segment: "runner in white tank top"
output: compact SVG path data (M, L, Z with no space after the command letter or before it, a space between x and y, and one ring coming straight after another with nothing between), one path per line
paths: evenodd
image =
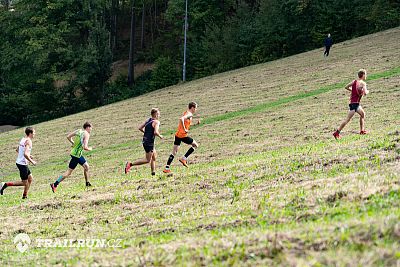
M23 138L22 138L19 144L18 151L18 156L16 162L17 164L24 165L28 165L28 162L26 158L25 157L25 145L28 140L29 139L25 137ZM32 146L29 147L29 152L31 152L32 148Z
M26 137L22 138L16 151L18 152L18 156L16 161L16 165L19 170L21 179L22 181L11 182L1 183L0 188L0 195L2 195L5 189L10 186L24 186L23 199L27 198L28 191L33 180L33 177L29 169L28 164L29 162L34 165L36 165L36 163L31 155L32 144L32 140L35 135L35 130L31 127L27 127L25 130Z

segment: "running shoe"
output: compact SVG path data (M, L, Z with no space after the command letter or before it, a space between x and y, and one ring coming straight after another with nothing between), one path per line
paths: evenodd
M130 171L132 167L130 162L128 160L125 165L125 174L126 174Z
M50 186L54 194L56 192L56 188L53 183L51 184L50 185Z
M3 188L5 184L3 181L1 184L0 182L0 195L3 195Z
M184 165L184 166L188 168L189 167L187 163L187 160L184 159L182 158L178 160Z
M340 139L341 137L338 131L335 131L333 134L334 138L336 139Z

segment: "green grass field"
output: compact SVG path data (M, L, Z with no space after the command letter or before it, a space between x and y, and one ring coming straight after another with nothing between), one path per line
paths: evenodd
M126 266L232 266L400 266L400 117L400 27L333 45L330 57L324 59L322 48L280 60L229 72L171 87L118 103L59 119L35 125L36 133L32 153L39 164L31 168L34 178L28 201L21 200L22 187L7 188L0 198L0 265L23 266L31 265ZM161 173L172 148L173 137L179 118L189 101L197 101L202 124L192 127L190 134L201 145L189 159L190 169L185 169L176 159L172 165L174 176L168 177ZM93 187L87 191L84 186L83 171L80 167L52 193L49 186L68 167L70 146L66 138L67 133L81 126L86 119L94 125L90 142L95 150L85 155L91 166ZM161 132L166 139L157 142L158 168L156 177L151 177L149 166L142 166L127 175L123 173L124 162L144 157L138 125L146 119L153 106L161 109ZM369 76L367 81L370 94L361 101L365 110L368 135L359 136L358 115L344 129L342 139L337 141L331 135L347 114L349 96L343 85L354 79L359 68L366 68ZM0 181L20 180L15 164L15 148L23 134L23 128L0 134ZM120 248L69 247L47 248L34 246L37 239L93 239L122 240ZM33 242L27 251L20 253L13 242L18 233L27 233ZM183 156L188 147L182 145L178 155Z

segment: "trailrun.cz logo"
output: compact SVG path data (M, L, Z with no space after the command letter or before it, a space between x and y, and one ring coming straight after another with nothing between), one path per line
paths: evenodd
M29 247L30 243L31 245L31 240L29 236L28 235L24 233L19 233L14 239L14 243L16 246L17 250L21 252L22 253L26 251Z
M53 239L48 239L38 238L33 240L25 233L19 233L14 239L14 243L18 251L22 253L26 252L30 248L91 248L122 248L122 239L98 239L94 238L80 239L61 239L57 238Z

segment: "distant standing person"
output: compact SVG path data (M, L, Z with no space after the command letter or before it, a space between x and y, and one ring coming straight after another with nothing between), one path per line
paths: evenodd
M82 166L84 170L84 175L86 183L86 187L91 186L89 179L90 175L89 174L89 164L83 156L83 151L90 151L93 149L88 146L90 135L92 128L92 124L89 122L84 122L83 129L79 129L67 135L67 139L72 145L72 149L70 154L71 158L68 169L64 174L59 176L59 177L54 183L50 184L51 188L54 194L57 187L65 178L69 177L78 164Z
M345 89L351 92L348 116L339 127L332 135L337 139L341 138L340 132L352 118L356 112L360 115L360 134L363 135L367 134L365 127L365 112L361 106L360 103L362 96L367 95L369 92L365 81L367 77L366 69L360 69L358 72L358 79L351 82L345 86Z
M328 57L329 55L330 49L333 44L333 41L330 34L328 34L324 41L325 50L324 55L324 56Z
M153 108L151 111L151 117L141 124L138 128L139 131L143 132L143 139L142 143L145 151L145 158L137 160L132 163L128 161L125 166L125 174L127 174L133 166L136 166L145 164L150 163L151 173L154 177L155 173L156 155L157 157L155 146L155 136L158 136L161 140L163 137L159 131L160 123L159 119L160 115L160 112L158 108Z
M194 152L197 147L198 149L198 143L192 138L188 136L189 129L192 123L193 116L197 109L197 103L191 101L188 105L188 109L184 112L183 116L179 119L177 131L175 135L175 139L172 153L169 157L167 163L163 172L168 174L171 173L170 166L182 142L186 144L191 146L183 157L179 161L186 167L188 167L187 158ZM200 123L200 119L197 123L198 124Z
M26 136L21 139L18 146L16 150L18 154L17 160L16 161L16 165L19 170L21 181L11 182L2 183L0 193L2 196L5 189L10 186L24 186L24 190L23 194L22 199L26 199L31 184L34 179L28 166L29 161L32 165L36 165L36 163L33 159L32 155L30 154L32 149L32 140L35 135L35 130L31 127L26 127L25 132Z

